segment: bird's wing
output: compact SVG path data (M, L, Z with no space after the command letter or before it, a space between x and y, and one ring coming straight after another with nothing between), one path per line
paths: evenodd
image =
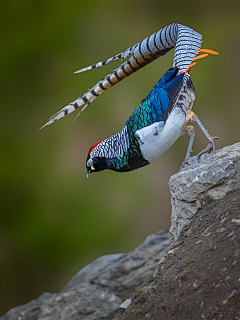
M165 123L168 117L168 116L175 104L179 93L182 87L184 74L178 74L178 68L170 68L158 82L151 90L147 96L139 105L128 119L126 123L127 127L129 128L129 132L135 132L156 122L161 122Z
M190 28L176 23L173 23L163 28L121 53L106 60L80 70L77 72L80 72L102 66L114 60L120 59L124 59L130 56L130 58L109 74L102 80L97 83L94 87L51 117L48 121L41 129L81 107L82 107L80 113L103 92L138 70L166 53L170 50L175 47L173 63L173 67L178 67L180 72L185 71L196 55L201 46L202 36Z

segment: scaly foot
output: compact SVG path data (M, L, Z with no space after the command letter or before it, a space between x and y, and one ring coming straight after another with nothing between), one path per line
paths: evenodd
M219 137L215 136L216 137L211 137L212 139L212 141L210 142L207 147L200 152L197 156L197 157L199 160L201 156L205 153L210 153L212 151L214 154L215 152L215 148L214 141L213 141L215 139L219 139Z
M183 161L181 166L180 169L184 167L188 164L189 164L189 159L184 159L184 161Z

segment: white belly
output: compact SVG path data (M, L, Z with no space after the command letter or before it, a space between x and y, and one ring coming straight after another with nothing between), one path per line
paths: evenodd
M151 163L155 161L162 155L171 147L181 134L182 128L185 122L185 115L180 107L175 107L169 116L165 124L165 126L163 121L155 123L147 127L141 129L135 132L140 138L139 142L141 150L143 157Z

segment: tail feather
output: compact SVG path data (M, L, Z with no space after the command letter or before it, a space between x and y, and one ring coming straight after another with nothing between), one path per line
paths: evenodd
M141 66L139 62L138 65L135 58L129 57L131 58L122 64L111 73L107 75L104 79L100 81L92 88L86 93L82 95L82 96L63 108L49 119L47 123L38 130L40 130L58 120L71 113L80 107L82 107L80 114L86 109L88 105L92 102L103 92L107 89L111 87L122 80L129 75L135 72L148 63L150 63L145 60L141 60ZM150 56L151 61L154 59Z
M45 127L55 122L55 121L60 119L76 110L80 105L78 105L78 99L72 103L66 106L56 113L56 114L49 118L47 123L41 127L38 131L39 131Z
M178 68L180 72L184 72L198 53L201 46L202 36L193 30L177 23L173 23L161 29L145 39L124 51L108 59L75 72L78 73L96 68L107 64L114 60L123 59L123 60L130 56L130 58L109 74L81 97L71 103L52 116L46 124L38 130L40 130L79 108L82 107L80 113L105 90L113 86L125 78L159 57L164 55L173 48L175 47L173 66Z
M73 72L76 74L77 73L81 73L85 71L91 70L95 68L101 67L108 64L109 63L113 61L115 61L119 59L124 60L129 56L131 55L131 53L132 47L129 48L123 52L120 53L114 56L109 58L106 60L101 61L97 63L81 69L77 71Z

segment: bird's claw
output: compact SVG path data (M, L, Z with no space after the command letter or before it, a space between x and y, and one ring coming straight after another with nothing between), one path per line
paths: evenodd
M201 151L197 156L198 161L202 155L206 153L215 153L215 148L214 141L212 140L216 139L220 139L218 138L220 137L214 136L211 141L206 148Z
M189 165L189 159L185 159L182 163L181 168L184 168L188 163Z

